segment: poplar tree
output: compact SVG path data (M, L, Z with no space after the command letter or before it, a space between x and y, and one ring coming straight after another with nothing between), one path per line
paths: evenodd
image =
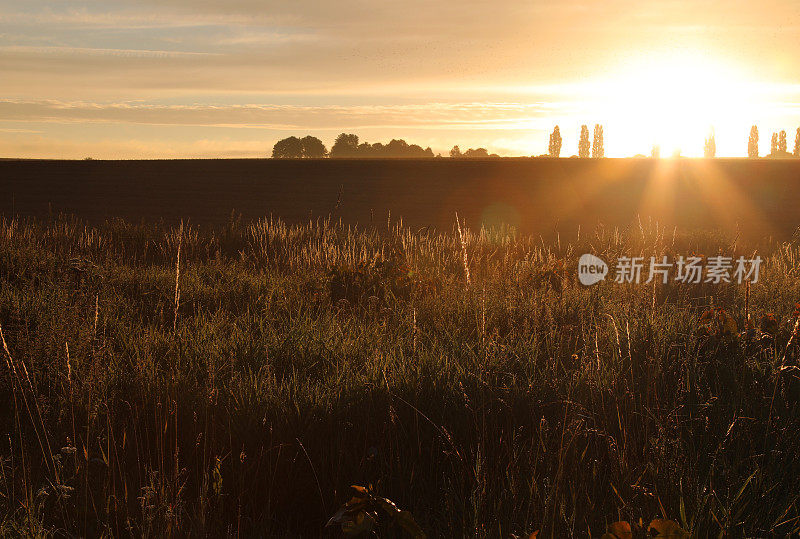
M590 155L590 150L589 131L587 125L582 125L581 130L578 148L578 156L581 158L588 158Z
M559 127L556 125L553 131L550 136L549 145L549 153L550 157L559 157L561 149L562 141L562 136L561 138Z
M800 157L800 127L798 127L796 133L793 155L795 157Z
M758 146L759 138L758 129L756 125L752 125L750 132L748 146L748 157L753 158L757 158L759 153Z
M594 127L594 135L592 151L592 157L597 158L603 158L604 156L603 126L600 124L596 124Z
M712 130L708 138L705 140L704 155L705 158L714 158L716 154L716 149L715 138L713 130Z

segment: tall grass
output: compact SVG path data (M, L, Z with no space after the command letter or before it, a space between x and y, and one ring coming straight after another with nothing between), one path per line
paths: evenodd
M208 229L112 221L96 228L63 216L49 221L3 220L0 229L0 317L5 357L0 388L0 533L135 536L319 536L327 519L349 495L349 484L369 484L412 514L430 536L521 536L539 528L542 536L601 535L609 522L670 517L699 537L784 535L800 531L800 429L795 304L800 298L798 244L746 245L711 234L666 231L651 223L630 231L602 229L547 241L508 229L470 230L461 224L443 233L393 226L358 229L322 220L295 226L269 219ZM574 280L576 259L586 251L604 258L702 253L752 256L756 246L764 260L761 279L747 290L744 285L579 285ZM721 308L739 325L737 331L709 335L699 322L703 311ZM760 329L758 320L773 312L778 324Z

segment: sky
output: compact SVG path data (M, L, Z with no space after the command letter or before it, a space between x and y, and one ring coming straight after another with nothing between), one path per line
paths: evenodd
M462 149L482 147L501 155L537 155L546 153L549 133L558 124L563 138L562 156L576 154L580 124L604 124L606 156L618 157L645 154L657 143L663 154L678 150L685 156L702 155L704 139L714 130L718 156L745 156L750 125L759 125L762 154L769 152L770 132L786 129L791 151L800 117L800 3L790 0L559 1L466 0L456 3L422 0L400 2L297 0L142 0L138 1L0 0L0 157L85 158L266 157L280 137L314 135L330 147L338 132L354 133L369 143L401 138L446 155L456 143Z

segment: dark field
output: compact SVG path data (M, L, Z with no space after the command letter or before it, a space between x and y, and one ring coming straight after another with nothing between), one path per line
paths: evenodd
M117 217L134 221L163 219L172 224L184 218L195 224L225 224L234 211L248 221L270 215L294 224L329 215L348 224L386 223L388 213L412 227L434 226L441 230L451 230L456 212L471 228L508 222L524 233L547 234L556 230L573 233L578 225L592 229L599 221L608 226L625 226L651 218L668 227L676 225L684 229L714 229L758 239L765 236L788 237L800 223L800 160L738 159L699 160L603 159L536 159L517 158L484 160L187 160L165 161L0 161L0 213L40 217L65 212L95 223Z
M800 534L800 246L793 236L797 212L797 163L780 161L519 160L443 161L353 161L1 162L3 205L0 231L0 537L342 537L341 528L324 526L356 485L368 485L410 512L429 537L546 537L598 537L615 521L673 520L694 537L778 537ZM764 260L758 283L578 284L577 257L590 252L610 262L620 256L716 255L753 257L756 250ZM381 512L374 527L379 537L403 537L393 520ZM506 208L487 215L489 225L514 216L519 227L479 227L486 207ZM663 212L682 226L659 226L642 207ZM455 211L468 222L462 231L455 226ZM558 237L530 233L564 228ZM620 233L608 225L637 223ZM300 225L264 218L268 212ZM337 221L363 223L357 230Z

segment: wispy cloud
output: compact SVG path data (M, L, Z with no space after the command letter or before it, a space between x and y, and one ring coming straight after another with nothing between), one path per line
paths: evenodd
M110 56L134 58L169 58L222 56L218 53L196 52L160 50L136 49L97 48L89 47L53 46L32 46L11 45L7 46L0 46L0 53L15 53L56 55L103 56Z
M119 123L130 124L283 129L347 129L389 127L488 129L515 129L548 117L555 112L565 112L571 107L569 103L439 103L399 105L310 106L259 104L232 105L206 104L169 105L133 102L110 103L12 100L0 100L0 119L9 121L48 122L68 123L73 122Z
M774 83L775 95L762 99L773 104L775 121L800 115L786 83L797 80L800 13L794 0L771 0L759 6L747 0L663 0L655 3L630 0L538 2L527 0L463 0L456 5L443 1L407 0L401 3L360 0L140 0L24 0L0 0L0 120L5 129L42 130L48 136L92 137L101 132L134 131L143 138L196 131L205 139L224 134L272 139L296 132L325 135L346 130L379 139L403 136L443 148L455 142L492 146L491 140L504 140L504 147L513 147L513 137L521 137L525 147L546 138L553 123L602 121L595 107L601 88L591 86L592 81L612 79L642 58L648 59L680 49L748 68L745 79ZM34 133L6 130L6 142L21 138L34 145ZM42 149L48 153L55 139L41 138ZM125 143L128 152L138 146Z
M44 132L40 130L29 129L25 128L12 128L0 127L0 133L13 133L36 134Z

